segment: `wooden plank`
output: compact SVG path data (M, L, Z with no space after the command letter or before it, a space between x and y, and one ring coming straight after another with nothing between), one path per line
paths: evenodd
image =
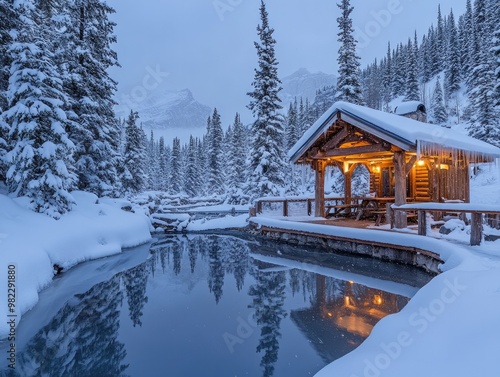
M348 127L345 127L341 130L334 136L321 148L323 151L327 151L334 148L344 139L349 135L349 131Z
M330 150L326 152L320 156L316 156L316 158L328 157L343 156L362 154L389 151L391 148L390 144L377 144L373 145L369 145L357 147L347 148L342 148Z

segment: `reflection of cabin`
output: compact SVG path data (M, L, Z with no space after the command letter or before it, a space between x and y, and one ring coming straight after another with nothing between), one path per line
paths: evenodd
M297 164L309 164L316 172L315 216L321 217L325 214L324 193L325 172L326 166L337 166L345 175L344 197L347 204L352 201L351 186L352 174L357 165L361 164L367 167L370 173L370 189L379 197L393 197L396 205L406 204L407 199L436 202L446 199L459 199L469 203L470 198L469 185L470 173L468 164L478 162L489 162L500 156L500 149L489 144L445 128L396 115L344 102L337 102L311 127L289 152L290 160ZM406 227L406 214L397 212L395 219L397 229Z
M303 333L310 339L311 343L324 361L328 363L343 356L358 346L370 333L376 323L385 316L398 312L408 303L409 299L404 297L374 289L351 282L344 282L344 287L338 296L334 298L327 298L326 291L326 276L317 275L315 300L310 308L295 310L291 311L291 318Z
M394 112L397 115L403 116L422 122L427 122L427 114L425 106L422 102L418 101L408 101L400 103L395 109Z

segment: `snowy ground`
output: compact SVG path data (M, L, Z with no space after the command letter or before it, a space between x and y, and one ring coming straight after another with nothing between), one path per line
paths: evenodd
M123 211L120 207L123 201L100 200L98 205L96 195L81 192L73 192L77 205L75 210L65 215L58 222L47 216L35 213L25 208L22 200L13 200L0 193L0 319L0 339L5 338L9 330L7 323L8 309L8 271L15 277L15 323L19 323L21 316L38 302L38 293L52 281L54 274L52 265L56 264L67 269L81 262L118 253L124 248L133 247L151 240L150 225L146 216Z

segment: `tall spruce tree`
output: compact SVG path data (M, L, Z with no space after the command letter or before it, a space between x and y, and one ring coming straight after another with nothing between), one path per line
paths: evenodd
M53 62L53 55L49 41L54 39L53 29L46 27L36 8L33 0L17 3L15 10L18 17L18 29L8 51L11 61L8 94L9 107L3 115L11 128L9 137L12 149L8 156L10 167L7 173L7 180L9 191L17 196L27 196L31 201L32 208L36 211L57 218L71 209L75 201L69 192L75 186L75 177L72 158L75 145L68 139L66 130L72 125L65 110L68 99L62 88L60 74Z
M197 162L197 151L196 142L195 138L191 134L187 152L187 156L186 171L184 177L184 192L191 197L195 197L198 193L198 185L197 183L199 179L198 175Z
M125 192L134 194L142 191L145 187L147 181L147 177L144 168L144 162L147 157L144 148L144 135L143 130L138 127L136 123L139 117L137 112L131 111L131 112L126 122L125 137L126 138L124 152L124 173L122 179L122 187Z
M220 115L215 107L213 112L209 126L210 127L208 135L208 153L207 157L208 167L208 193L214 195L219 195L225 192L224 184L223 167L222 159L223 157L223 142L224 134L222 128Z
M171 160L170 165L170 192L173 194L179 194L182 192L183 184L182 186L183 178L182 174L181 155L181 148L180 139L176 137L173 141L172 148Z
M434 121L437 124L441 125L446 122L448 117L444 103L443 91L440 79L440 76L438 76L434 90L432 100L432 109Z
M447 53L445 77L445 92L446 100L449 100L460 88L460 62L458 34L453 13L451 10L448 20L449 31L448 36L449 39Z
M407 68L405 101L416 101L420 100L420 93L418 81L418 68L417 64L418 48L418 44L416 30L415 32L413 44L409 38L408 43L407 47L408 51L407 57L407 62L406 66Z
M357 42L353 35L354 31L352 23L351 14L354 8L350 4L350 0L342 0L340 4L337 4L341 11L341 16L337 18L338 28L339 28L338 39L340 46L338 53L338 72L336 100L345 101L356 104L363 104L362 92L360 74L360 58L356 53Z
M255 71L254 81L252 83L254 90L247 94L252 98L249 107L256 119L252 126L252 132L253 138L251 146L250 167L250 175L246 191L254 198L263 196L278 195L283 191L285 185L284 178L285 164L282 145L284 134L283 117L279 112L282 107L280 104L281 100L278 95L281 88L277 70L278 62L275 56L275 46L276 42L273 36L274 30L269 26L268 15L264 1L261 1L260 12L261 24L257 26L257 30L260 42L255 42L258 58L258 67Z
M113 109L115 103L113 99L117 84L109 75L108 68L118 65L116 52L112 48L112 44L116 42L116 37L113 31L115 24L108 18L115 11L102 0L72 0L68 3L70 20L66 35L67 57L66 72L64 81L66 89L72 99L71 108L77 118L77 127L70 128L70 137L76 146L75 158L79 179L78 188L93 192L98 195L115 195L119 186L117 168L119 163L118 146L119 139L118 130L118 122Z

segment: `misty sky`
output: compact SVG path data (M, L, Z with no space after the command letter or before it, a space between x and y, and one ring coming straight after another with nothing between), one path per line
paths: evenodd
M140 101L144 94L152 91L190 89L198 101L211 107L217 107L222 116L224 125L231 123L236 111L243 113L244 121L251 122L251 115L246 108L249 100L246 94L251 88L254 69L257 65L257 57L253 42L257 40L256 27L259 20L259 0L147 0L137 1L107 0L118 12L112 17L117 24L116 31L119 43L115 46L122 68L112 70L112 77L119 82L118 101L133 104ZM267 0L270 23L275 30L276 52L279 63L279 73L281 77L287 76L303 66L312 72L337 73L337 34L338 0ZM354 7L353 22L359 42L359 52L363 66L386 54L388 40L393 44L404 42L417 30L419 41L432 22L436 24L437 7L440 3L443 15L448 14L452 6L456 20L465 10L465 0L351 0Z

